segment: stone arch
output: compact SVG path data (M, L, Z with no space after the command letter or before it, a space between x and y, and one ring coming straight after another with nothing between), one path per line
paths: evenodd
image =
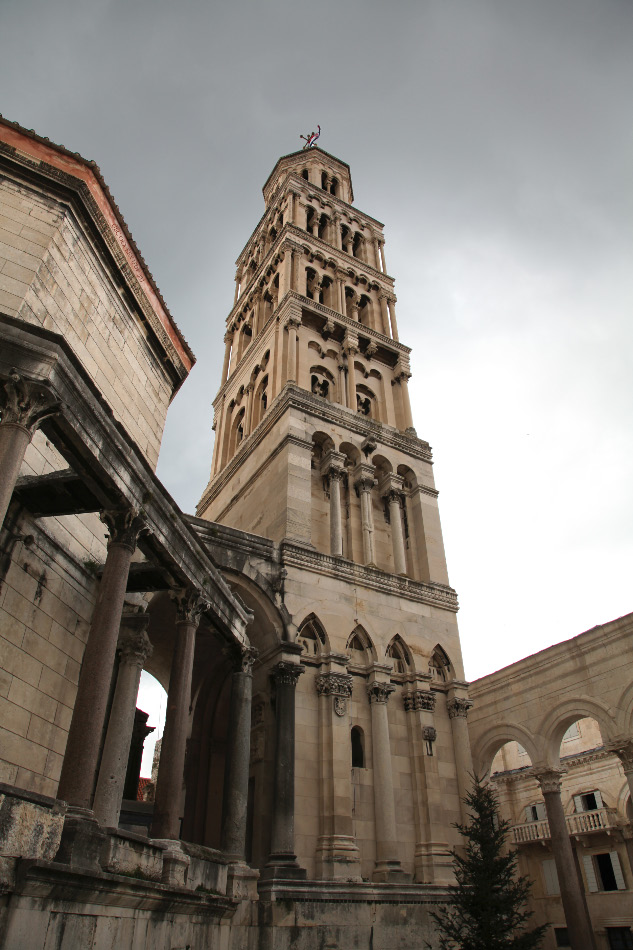
M223 568L223 575L234 593L239 597L253 614L253 618L247 627L246 632L251 644L260 654L282 642L293 640L290 634L291 619L285 606L278 608L275 602L275 592L270 583L255 567L246 561L241 569Z
M315 365L310 367L310 387L313 394L324 398L328 401L333 402L337 402L336 383L335 378L331 371L322 365Z
M345 440L344 442L340 443L338 451L344 454L347 458L350 465L357 465L361 460L361 452L359 448L352 443Z
M253 398L254 400L252 414L252 429L253 431L263 418L269 406L270 396L269 375L265 374L260 381L255 390Z
M477 737L471 744L474 772L480 779L488 776L494 758L498 751L508 742L516 742L525 749L533 763L539 762L542 758L542 750L538 739L522 725L515 723L509 722L507 723L495 723Z
M307 656L316 657L323 653L330 653L329 639L323 625L314 612L312 612L298 625L297 642L302 643L303 651Z
M617 704L617 708L621 713L621 718L625 735L629 736L633 736L633 681L624 690Z
M372 641L364 626L358 623L348 638L345 651L351 654L350 662L358 666L369 666L372 662L376 660L376 651Z
M373 455L371 460L373 465L375 466L377 477L381 477L387 474L393 473L393 464L383 455L377 453Z
M433 679L439 682L447 682L454 678L454 669L449 656L442 646L438 643L434 648L429 659L429 671Z
M555 766L559 764L561 743L564 734L571 724L582 718L590 718L595 720L599 726L603 742L606 744L609 740L617 738L619 731L614 711L599 700L581 696L566 698L551 708L542 719L537 730L537 734L542 737L546 759L547 763Z
M392 638L387 647L385 652L385 656L393 660L393 672L396 674L405 674L409 672L413 669L412 654L400 634L395 634Z

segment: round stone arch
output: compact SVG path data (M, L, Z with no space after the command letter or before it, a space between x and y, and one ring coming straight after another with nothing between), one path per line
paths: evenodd
M495 755L506 743L514 741L520 744L527 752L533 765L543 759L543 752L538 738L523 726L516 723L495 723L474 739L471 739L471 748L474 774L480 778L487 776L490 771Z
M597 721L604 745L617 738L620 732L614 710L598 700L585 697L569 697L554 705L546 714L540 722L537 733L543 746L543 764L557 768L560 764L560 747L563 736L569 727L579 719L590 718Z
M271 647L275 647L280 643L294 640L296 633L292 620L285 606L278 607L275 603L275 592L270 582L254 567L246 562L242 571L223 570L223 575L234 593L238 595L253 615L253 619L247 626L246 633L251 644L260 654Z
M624 690L617 704L617 708L621 718L623 733L628 737L633 737L633 682L631 682Z

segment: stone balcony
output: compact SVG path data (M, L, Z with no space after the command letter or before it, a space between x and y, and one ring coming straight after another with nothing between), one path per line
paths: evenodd
M609 832L618 829L619 825L615 809L602 808L596 810L573 814L565 818L569 834L574 836L603 831ZM527 822L512 826L511 830L514 844L523 844L535 841L544 841L550 838L549 824L547 820Z

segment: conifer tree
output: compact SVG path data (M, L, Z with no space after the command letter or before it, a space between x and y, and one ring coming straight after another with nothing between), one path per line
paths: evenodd
M525 908L531 884L528 879L517 875L517 851L505 848L505 842L510 825L499 816L497 799L492 789L475 776L473 787L464 800L472 818L467 825L455 824L465 843L464 854L453 851L453 864L457 883L450 887L451 899L449 906L431 915L435 921L440 935L439 947L443 950L535 950L540 947L547 925L527 930L527 924L533 913Z

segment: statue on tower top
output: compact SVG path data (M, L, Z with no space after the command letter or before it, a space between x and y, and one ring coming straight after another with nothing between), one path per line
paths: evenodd
M314 147L320 135L321 129L320 125L317 126L318 132L313 132L308 135L300 135L300 138L305 140L305 143L303 147L304 150Z

